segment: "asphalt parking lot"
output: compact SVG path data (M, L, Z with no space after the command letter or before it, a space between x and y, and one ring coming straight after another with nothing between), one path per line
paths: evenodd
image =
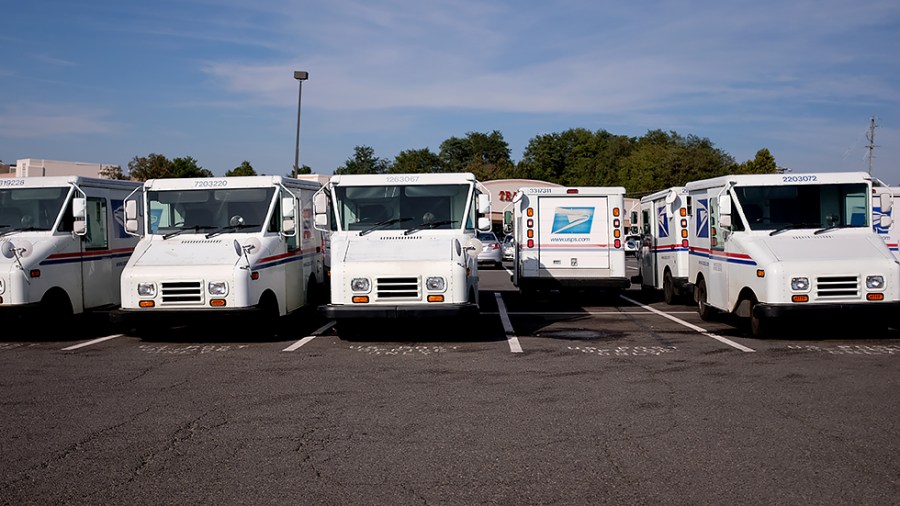
M38 339L25 332L5 333L0 342L0 504L249 504L896 504L900 495L900 401L900 331L866 328L865 322L791 327L773 339L757 341L730 321L702 322L691 305L667 306L633 288L617 298L552 293L522 301L503 270L482 270L481 317L468 321L374 325L362 339L341 340L330 322L314 317L298 319L277 338L259 339L251 329L177 328L152 337L104 333L100 326Z

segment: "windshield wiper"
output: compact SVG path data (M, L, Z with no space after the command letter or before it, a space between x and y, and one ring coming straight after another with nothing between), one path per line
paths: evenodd
M814 232L814 235L819 235L833 230L845 228L855 228L855 225L843 224L841 225L834 225L819 229Z
M375 230L384 226L389 226L398 223L412 220L412 218L406 217L402 218L395 218L386 220L379 222L364 230L359 233L359 237L365 235Z
M792 229L821 227L821 224L817 223L799 223L797 224L790 224L780 228L776 229L769 233L770 237L776 235Z
M191 231L198 232L202 229L216 228L212 226L197 225L189 227L186 227L167 234L163 235L164 240L181 234L187 231Z
M236 231L240 229L247 228L257 228L262 225L256 224L239 224L237 225L231 225L224 227L219 228L219 229L209 233L204 237L208 239L216 236L231 230Z
M404 233L404 235L409 235L415 232L424 228L431 229L435 228L439 226L448 224L452 224L457 222L457 220L439 220L441 221L428 222L424 222L417 225L408 229Z

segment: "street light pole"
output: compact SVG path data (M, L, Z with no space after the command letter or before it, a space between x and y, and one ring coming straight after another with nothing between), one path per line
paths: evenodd
M297 117L296 141L295 148L295 160L294 164L293 177L296 178L299 173L299 148L300 126L301 103L302 93L302 82L308 79L308 71L294 71L294 78L299 81L299 83Z

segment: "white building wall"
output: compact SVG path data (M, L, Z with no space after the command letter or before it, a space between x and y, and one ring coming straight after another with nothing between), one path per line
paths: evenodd
M100 171L104 168L115 164L90 163L37 159L19 159L16 163L16 177L66 176L71 175L90 177L101 177Z

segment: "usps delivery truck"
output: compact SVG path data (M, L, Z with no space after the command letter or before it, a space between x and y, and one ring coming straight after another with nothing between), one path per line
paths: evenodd
M900 187L874 186L873 191L872 208L873 214L872 218L873 228L879 236L883 239L890 250L897 259L900 260L900 249L897 244L900 243L900 225L893 223L892 214L892 208L886 211L881 208L881 195L887 194L891 196L892 200L896 200L900 195ZM886 227L881 225L881 220L882 216L886 216L891 217L891 224Z
M690 273L699 314L705 321L719 311L748 318L753 337L764 337L778 318L792 316L851 320L875 327L894 318L900 308L900 267L883 240L872 230L871 215L872 182L868 174L861 173L837 173L736 175L691 182L685 185L693 206L689 229ZM890 194L879 197L879 208L887 213L893 207ZM883 215L880 225L889 228L892 218Z
M368 318L387 319L406 317L452 317L475 314L479 308L477 255L481 252L481 243L476 237L476 230L490 230L490 193L469 173L438 174L336 175L316 194L315 207L316 227L331 234L331 302L321 308L326 317L336 320L340 337L356 334Z
M662 289L664 301L668 304L673 304L679 298L690 294L689 285L689 255L688 222L690 211L690 199L684 186L679 186L660 191L642 198L640 204L643 232L639 254L639 272L638 277L642 290L657 292Z
M133 234L144 232L121 277L122 308L115 314L115 320L123 326L130 325L140 329L193 321L212 322L252 320L256 327L265 332L275 331L280 317L317 304L325 284L323 236L313 226L312 197L321 186L317 183L278 176L248 176L192 179L155 179L146 181L140 194L125 202L126 231Z
M519 190L510 211L504 213L505 226L515 234L516 247L512 282L523 293L554 289L601 289L613 294L630 286L630 279L626 275L623 231L624 187L524 187Z
M123 227L123 199L139 187L141 183L74 176L55 176L0 179L0 311L7 322L32 316L55 328L61 328L74 315L92 311L106 311L119 306L119 277L138 240L126 233Z

